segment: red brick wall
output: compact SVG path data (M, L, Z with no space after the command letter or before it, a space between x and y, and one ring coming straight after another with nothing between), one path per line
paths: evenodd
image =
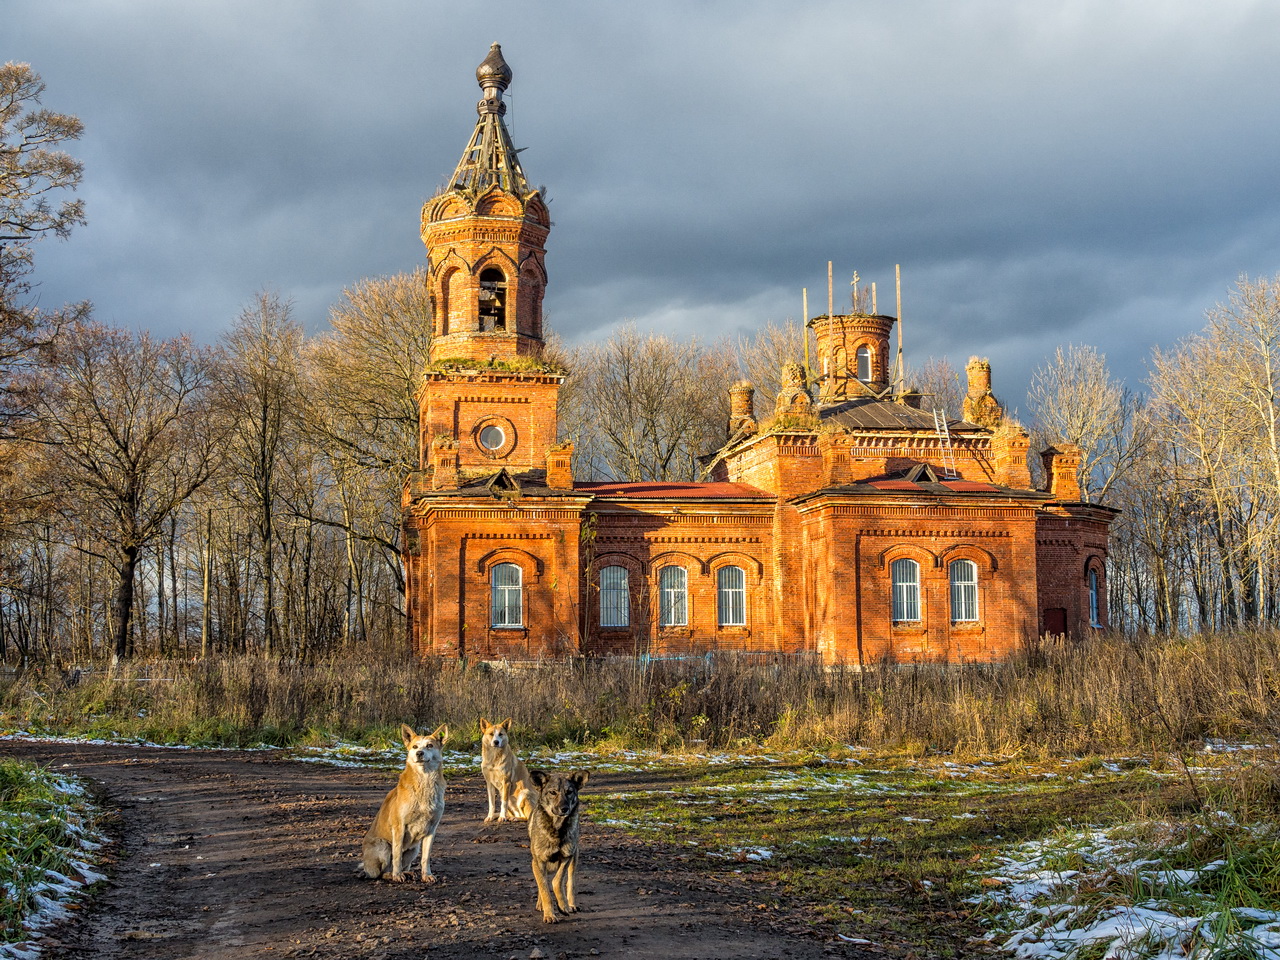
M854 504L832 496L807 503L802 511L805 591L812 644L829 661L873 663L881 659L993 660L1006 656L1036 633L1035 517L1032 506L947 498L947 502L861 502ZM893 625L891 562L905 556L920 564L920 621ZM949 563L957 559L971 559L978 566L979 620L975 623L951 623Z
M769 501L643 500L580 497L507 501L427 497L409 514L407 542L421 544L407 559L414 648L424 654L489 658L642 653L665 654L733 649L767 652L817 652L827 661L872 664L882 660L990 661L1005 658L1042 632L1044 608L1063 607L1069 633L1089 629L1086 570L1098 570L1102 622L1106 623L1105 537L1110 512L1085 505L1040 505L1039 501L969 497L859 497L832 494L794 504ZM525 621L519 630L489 627L489 572L502 560L517 563L525 572ZM920 620L893 624L890 563L902 556L918 561L920 573ZM613 564L627 569L630 599L627 627L600 626L599 570ZM732 563L746 573L747 625L723 627L718 624L717 570ZM978 569L978 621L951 622L949 564L956 559L972 560ZM687 573L688 624L663 628L659 623L659 570L672 563Z
M558 392L564 377L539 374L524 374L484 370L471 372L428 373L420 394L420 449L424 469L432 440L439 435L454 437L459 441L459 465L463 471L496 470L504 466L513 471L545 468L547 450L556 442ZM478 442L478 429L488 422L498 423L512 440L509 450L487 451Z
M587 508L594 519L594 532L585 548L591 558L579 585L586 610L584 650L595 653L670 653L719 649L776 650L778 640L771 561L774 511L772 502L623 501L601 499ZM631 625L624 630L600 627L599 569L614 563L630 570ZM737 565L745 571L747 623L746 627L718 625L717 571L725 565ZM686 569L688 625L663 628L660 624L659 570L669 564Z
M1088 569L1097 570L1099 599L1099 626L1106 627L1108 622L1105 560L1107 556L1108 526L1113 514L1110 510L1085 504L1053 504L1040 514L1037 526L1037 543L1039 578L1038 604L1041 617L1039 626L1041 632L1057 632L1058 624L1045 622L1045 610L1064 610L1066 634L1079 637L1091 630L1088 582Z
M415 651L423 655L464 656L483 659L560 657L577 653L579 538L583 498L566 498L559 502L499 501L491 499L437 498L409 513L406 523L421 545L419 557L410 558L409 573L416 590L410 602L411 636ZM513 562L523 570L523 624L515 628L495 628L490 623L491 573L495 564Z

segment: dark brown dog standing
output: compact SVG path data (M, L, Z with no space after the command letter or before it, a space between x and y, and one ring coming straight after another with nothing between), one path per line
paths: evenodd
M580 810L579 791L588 781L588 772L572 772L566 775L552 774L539 770L531 770L530 775L539 792L538 799L529 820L530 849L532 857L532 867L538 889L538 906L545 922L552 923L558 920L553 899L565 915L577 911L574 896L574 877L579 846ZM553 866L556 870L549 889L547 875Z

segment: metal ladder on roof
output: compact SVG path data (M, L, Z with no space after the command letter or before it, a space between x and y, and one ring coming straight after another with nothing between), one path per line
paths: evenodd
M943 411L937 408L932 409L936 433L939 441L944 475L944 479L957 479L959 475L957 471L953 452L953 448L946 417Z

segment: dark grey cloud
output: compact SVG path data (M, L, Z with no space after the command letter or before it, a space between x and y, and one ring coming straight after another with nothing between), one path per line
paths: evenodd
M641 327L711 339L745 335L766 322L800 315L800 288L809 287L812 312L825 309L825 261L836 261L838 302L844 302L852 269L879 285L882 305L890 304L894 263L903 264L905 337L911 358L991 356L998 389L1020 398L1030 371L1063 342L1096 344L1131 383L1140 382L1149 350L1193 331L1239 275L1280 271L1280 194L1272 186L1280 148L1278 6L1245 2L875 3L656 2L651 4L378 2L8 2L0 57L30 61L47 82L46 105L81 116L89 224L66 243L42 245L36 261L45 301L92 299L104 320L214 340L259 288L290 295L304 324L321 330L330 303L360 277L408 270L421 262L419 207L450 175L474 123L474 67L497 39L515 70L508 120L530 178L548 187L555 225L549 244L548 319L569 342L602 335L630 317Z

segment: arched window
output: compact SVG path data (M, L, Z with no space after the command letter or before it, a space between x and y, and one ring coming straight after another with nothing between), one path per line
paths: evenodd
M1095 627L1101 627L1099 593L1099 578L1096 570L1091 568L1088 572L1087 576L1089 603L1090 624Z
M629 594L628 571L622 566L607 566L600 570L600 626L605 627L629 627Z
M914 560L903 558L894 561L891 565L892 597L892 621L897 622L912 622L920 620L920 593L919 564Z
M870 349L867 345L863 345L857 348L855 356L856 360L856 378L863 383L869 383L873 380L872 371L872 354Z
M662 568L659 573L660 609L660 625L665 627L676 626L686 626L688 622L687 583L687 570L678 566L668 566Z
M978 605L978 592L977 565L971 560L955 560L949 566L951 617L952 622L970 622L979 620Z
M745 586L745 573L742 568L735 566L728 566L720 569L717 574L718 625L722 626L746 626Z
M479 298L478 311L481 331L501 331L506 329L506 311L507 289L506 279L501 270L490 266L481 272L479 280Z
M491 573L491 626L496 627L519 627L523 625L522 608L522 569L514 563L501 563L494 566Z

